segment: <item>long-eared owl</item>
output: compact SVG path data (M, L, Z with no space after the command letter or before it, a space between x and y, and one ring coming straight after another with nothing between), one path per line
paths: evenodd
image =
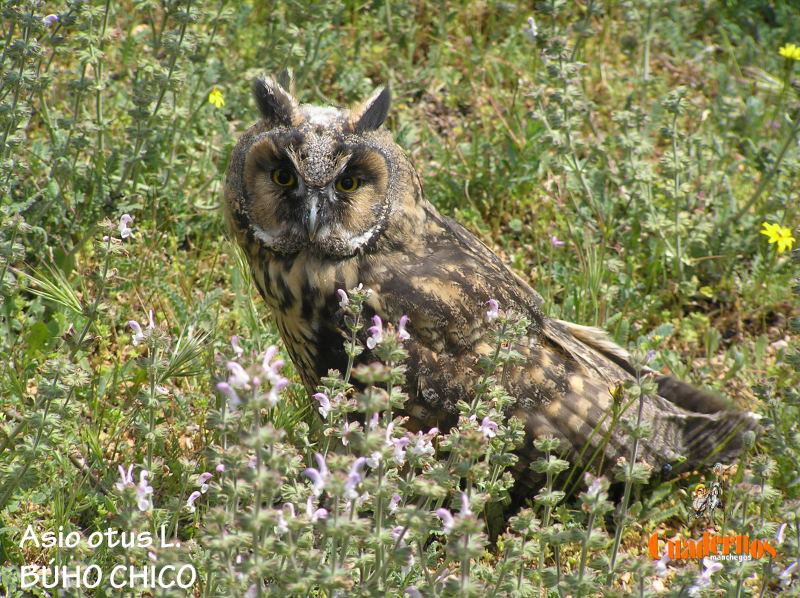
M337 290L363 285L371 290L364 315L395 323L407 314L410 339L404 344L409 352L406 413L411 427L446 429L457 421L456 401L471 398L479 372L478 359L488 351L485 316L489 299L524 315L530 323L517 349L525 360L507 372L506 386L517 402L508 412L524 421L526 441L519 450L518 481L524 485L537 483L528 466L536 454L532 440L543 435L554 435L573 459L589 444L603 442L599 452L605 464L627 455L629 445L620 427L609 429L607 416L615 397L609 389L635 375L628 352L611 342L602 330L546 317L538 293L503 264L501 259L463 226L443 215L425 198L419 176L401 148L382 126L391 104L389 88L379 88L363 103L350 109L299 104L288 85L264 76L252 84L262 118L242 135L234 149L227 173L224 207L231 230L247 256L256 285L275 316L284 343L310 394L330 368L344 369L347 359L344 349L345 334ZM751 416L729 408L726 401L673 378L650 373L659 390L641 402L641 417L653 430L641 448L642 457L656 467L687 459L688 464L731 459L740 450L742 430L758 428ZM370 360L369 350L360 359Z

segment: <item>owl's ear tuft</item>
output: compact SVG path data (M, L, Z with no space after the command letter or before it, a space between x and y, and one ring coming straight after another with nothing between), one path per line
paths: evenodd
M296 125L299 119L299 110L297 102L292 95L288 92L275 80L264 75L253 80L252 87L254 95L260 111L264 119L275 126L285 126L290 127Z
M351 121L353 129L356 133L362 133L374 130L380 127L387 117L391 102L391 95L389 87L387 86L376 89L370 97L362 104L351 111Z

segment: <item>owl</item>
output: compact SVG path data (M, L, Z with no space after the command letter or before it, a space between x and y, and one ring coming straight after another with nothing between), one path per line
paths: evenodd
M390 107L390 90L379 87L365 102L350 108L299 104L289 82L262 76L253 82L253 92L262 118L241 136L233 151L226 176L224 210L232 234L245 253L255 284L275 317L280 334L309 394L330 369L346 369L344 317L336 291L361 285L371 290L363 315L394 323L407 314L409 331L405 414L410 429L449 428L458 421L457 401L471 399L480 373L479 360L490 352L485 317L489 300L525 315L530 324L516 349L524 358L507 372L506 387L517 402L507 413L524 421L525 443L517 450L516 479L523 489L534 488L541 482L528 466L538 456L533 440L546 435L557 437L565 455L574 462L595 459L606 472L621 457L630 458L630 441L620 425L610 425L616 387L637 375L628 353L600 330L548 317L542 310L542 299L532 287L508 268L496 254L460 224L438 212L425 198L419 174L383 125ZM740 451L743 431L758 428L753 416L730 408L726 401L673 378L649 372L659 391L638 403L642 419L653 431L640 447L638 455L654 467L670 468L681 462L687 466L730 460ZM368 350L359 358L366 363L374 358Z

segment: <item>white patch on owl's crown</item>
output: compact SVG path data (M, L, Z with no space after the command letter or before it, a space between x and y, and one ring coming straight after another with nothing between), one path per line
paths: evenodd
M332 124L340 118L340 112L338 108L331 107L308 105L303 105L301 109L306 121L311 124L325 126Z

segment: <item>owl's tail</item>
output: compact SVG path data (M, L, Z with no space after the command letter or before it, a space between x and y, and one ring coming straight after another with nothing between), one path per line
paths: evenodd
M630 443L621 423L637 421L637 411L641 408L640 421L651 428L650 436L641 442L639 455L654 466L668 465L677 469L698 468L718 463L728 463L738 458L743 448L745 432L750 430L759 435L758 415L736 409L729 401L669 376L646 370L638 375L652 376L658 388L657 394L633 400L620 399L626 407L619 407L615 422L608 414L614 411L613 392L604 391L603 384L613 386L613 381L636 375L628 353L610 340L604 331L560 321L552 321L553 327L548 335L579 363L598 388L593 392L584 392L580 400L592 402L591 408L582 410L572 422L584 430L595 425L594 438L587 443L595 459L580 459L585 462L601 458L601 469L606 469L621 456L630 458ZM576 400L568 395L561 402L574 404ZM584 380L585 391L589 386Z

